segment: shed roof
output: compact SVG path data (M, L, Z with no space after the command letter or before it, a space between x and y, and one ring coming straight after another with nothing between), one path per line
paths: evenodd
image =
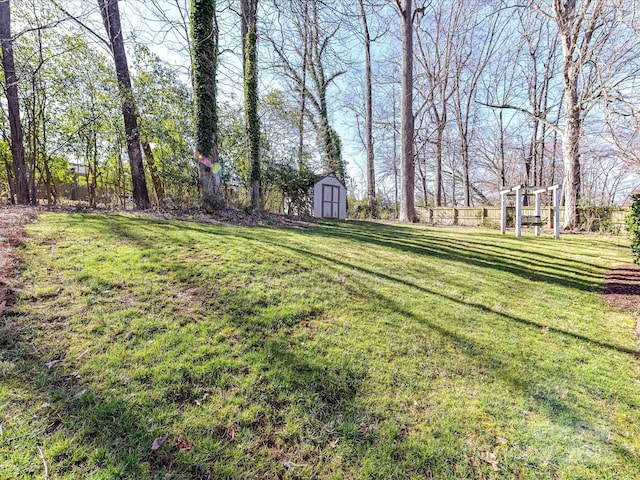
M345 184L336 176L335 172L328 172L330 173L323 174L319 179L314 182L314 185L319 183L323 180L328 177L332 177L336 179L345 189L347 188Z

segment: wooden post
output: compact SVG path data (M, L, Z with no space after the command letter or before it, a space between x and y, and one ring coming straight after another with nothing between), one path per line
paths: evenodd
M535 197L535 216L542 218L541 217L541 196L540 198L541 193L547 192L547 188L542 188L544 189L539 189L534 191ZM537 224L535 227L535 236L539 236L541 231L541 227Z
M501 227L501 234L505 234L506 230L507 216L507 206L506 197L507 193L511 192L511 189L500 191L501 199L501 219L500 223Z
M560 204L559 185L555 185L549 188L549 189L553 191L553 197L554 219L553 223L554 233L554 238L559 240L560 236L560 230L559 232L560 224Z
M516 237L521 237L522 227L522 185L513 188L516 192L516 214L515 231Z
M540 193L536 191L535 196L535 216L539 217L541 216L540 207ZM539 225L535 225L534 229L535 233L536 236L540 236L540 232L541 228Z

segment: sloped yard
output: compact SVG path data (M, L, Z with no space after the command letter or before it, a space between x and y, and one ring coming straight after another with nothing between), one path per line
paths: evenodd
M640 384L639 347L633 315L609 307L602 294L602 282L610 266L631 261L625 238L565 235L561 241L530 236L519 239L487 230L443 229L350 222L285 229L212 225L125 215L48 214L27 227L31 240L23 249L24 265L17 304L0 316L0 478L49 478L269 479L550 478L640 478Z

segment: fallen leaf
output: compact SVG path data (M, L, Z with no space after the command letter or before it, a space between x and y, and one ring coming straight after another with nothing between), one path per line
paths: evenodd
M134 335L134 333L133 331L129 331L124 337L127 341L132 339Z
M80 360L86 356L87 356L90 351L90 348L88 348L76 358L76 360Z
M285 459L281 459L280 462L284 467L290 469L296 467L303 467L307 465L305 464L298 464L294 463L289 460Z
M335 439L329 443L329 445L331 448L335 448L337 447L339 443L339 439Z
M479 466L477 462L474 458L470 458L469 462L472 467L472 468L477 469Z
M55 360L45 363L45 366L48 368L46 369L50 369L57 364L61 362L61 360Z
M162 435L162 436L155 438L152 444L151 448L152 452L157 450L164 444L167 439L169 435L167 434Z
M4 311L6 308L6 300L2 300L2 302L0 302L0 313L4 312Z
M184 451L190 450L193 446L193 441L187 441L181 434L178 438L177 443L179 450Z
M75 398L78 399L80 398L87 393L88 390L86 389L87 388L83 389L75 395Z
M366 434L376 429L376 424L374 423L370 423L369 425L365 426L362 430L363 433Z
M235 441L236 435L235 425L225 430L224 437L226 439L231 442Z
M498 463L496 454L492 452L481 452L481 457L483 460L491 465L494 471L499 471Z

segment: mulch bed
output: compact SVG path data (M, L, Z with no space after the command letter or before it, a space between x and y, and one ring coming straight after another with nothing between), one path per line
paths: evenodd
M608 302L613 305L622 309L640 312L640 265L617 265L610 269L604 281L603 291Z
M636 325L635 332L636 336L640 337L640 306L640 265L629 265L617 265L610 269L604 281L603 290L605 297L610 304L618 308L631 311L636 314Z

